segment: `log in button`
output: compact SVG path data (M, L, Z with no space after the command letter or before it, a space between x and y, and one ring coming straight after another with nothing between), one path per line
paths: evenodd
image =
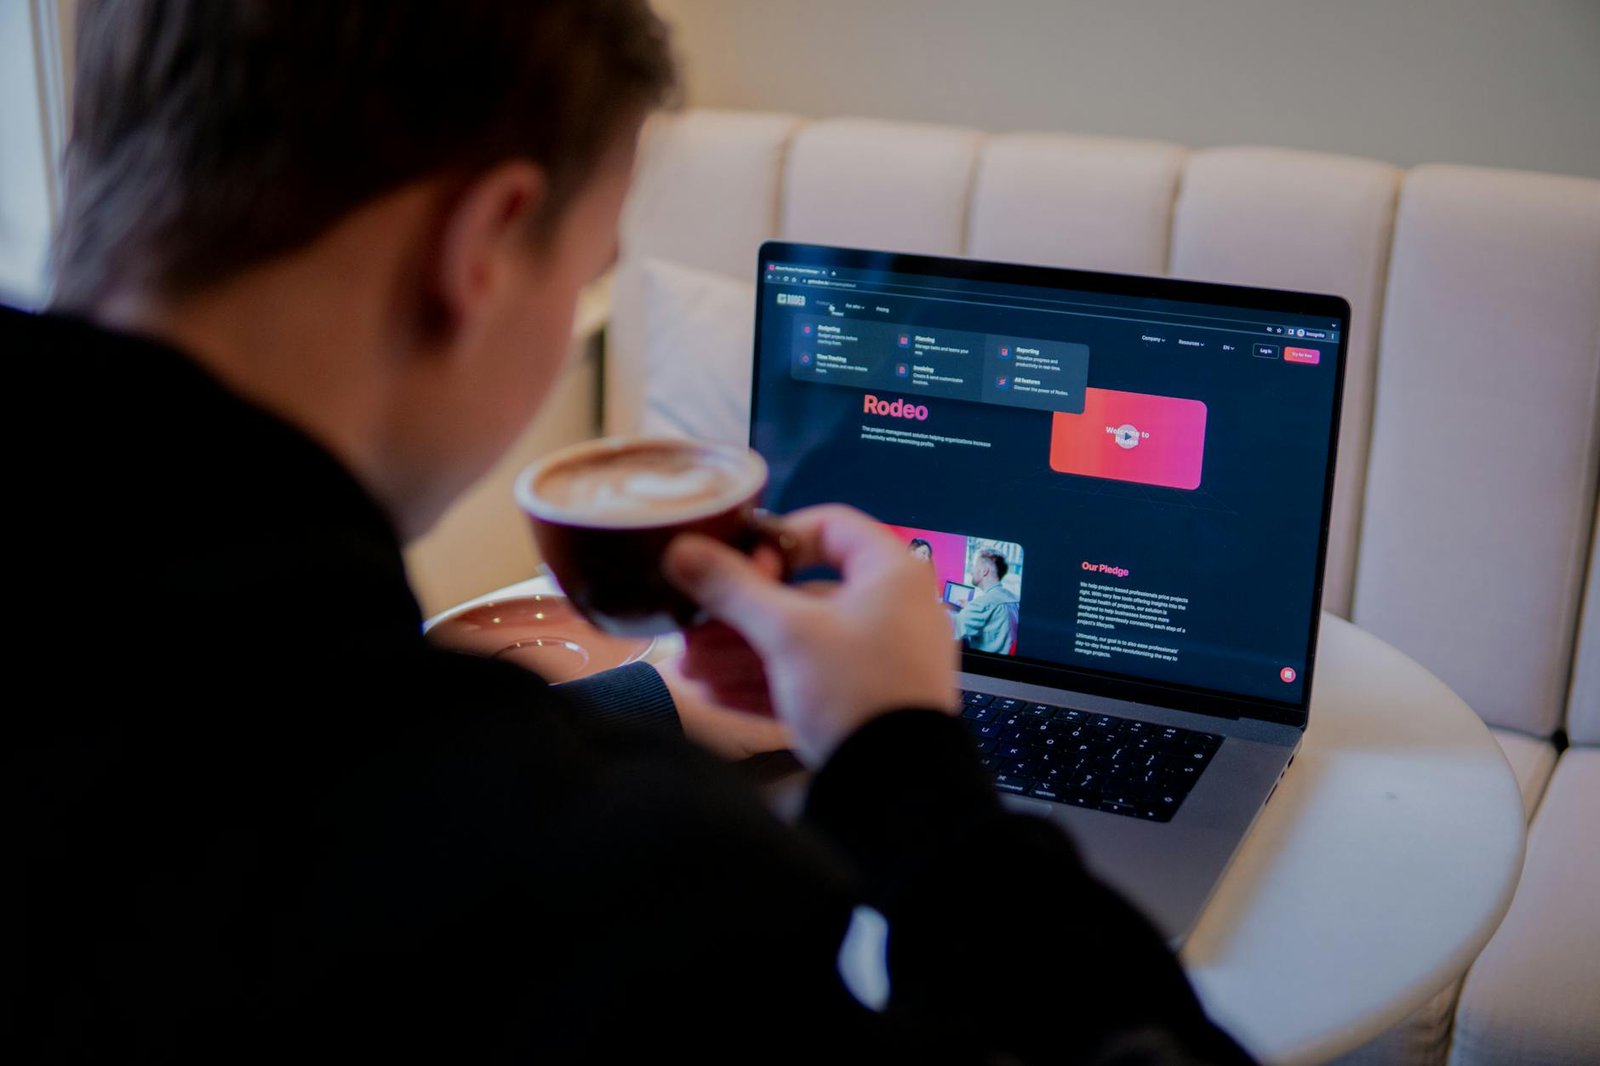
M1258 343L1253 345L1253 355L1259 358L1270 359L1279 359L1279 345Z

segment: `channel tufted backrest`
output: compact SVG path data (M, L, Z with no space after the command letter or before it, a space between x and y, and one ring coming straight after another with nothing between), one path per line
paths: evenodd
M784 115L689 111L654 122L626 216L607 355L607 428L623 432L637 427L645 380L641 264L655 258L749 282L760 242L769 237L1332 292L1349 299L1354 314L1324 606L1372 630L1436 672L1492 723L1547 737L1561 725L1570 698L1573 728L1600 739L1600 664L1573 671L1579 605L1595 519L1596 456L1600 440L1600 181L1458 167L1421 167L1407 173L1375 161L1273 148L1189 149L1155 142L1049 133L984 134L966 129L860 119L804 120ZM1594 660L1599 606L1590 606L1579 660Z
M1464 167L1426 166L1410 171L1400 199L1383 326L1353 618L1358 624L1401 648L1440 677L1492 724L1548 737L1562 721L1594 512L1600 410L1600 181Z

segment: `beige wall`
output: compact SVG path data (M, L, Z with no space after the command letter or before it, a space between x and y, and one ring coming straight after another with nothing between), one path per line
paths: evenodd
M688 72L691 104L790 111L811 116L856 114L972 125L986 130L1051 129L1162 138L1193 146L1257 143L1369 156L1405 166L1421 162L1474 163L1600 177L1600 0L805 0L656 0L677 29Z
M536 575L540 563L527 522L515 503L512 488L517 472L552 450L594 435L599 366L591 351L571 363L541 410L492 471L462 495L428 535L408 547L406 561L411 585L426 618L460 602Z

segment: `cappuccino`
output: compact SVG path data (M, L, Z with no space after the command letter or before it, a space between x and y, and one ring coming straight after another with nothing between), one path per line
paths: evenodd
M692 442L640 442L583 452L546 468L529 486L534 497L576 521L613 526L651 525L671 521L717 506L750 489L753 465L748 460L697 446Z
M658 634L695 623L700 609L667 581L660 560L675 536L696 532L746 552L774 535L755 516L755 504L767 479L766 465L759 455L743 447L679 439L607 439L571 446L526 469L516 481L517 500L530 519L540 555L573 604L595 625L609 634L630 636Z

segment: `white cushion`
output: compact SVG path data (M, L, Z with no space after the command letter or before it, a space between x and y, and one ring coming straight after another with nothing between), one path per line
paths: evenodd
M976 258L1128 273L1161 274L1166 270L1173 204L1186 151L1178 146L1153 141L1045 134L1006 134L989 138L981 153L969 217L967 252Z
M788 240L928 254L960 255L964 247L964 226L975 164L982 136L974 131L949 127L853 119L839 119L814 123L797 133L790 148L783 198L782 233Z
M789 115L697 110L654 117L642 141L635 182L624 212L621 236L622 256L613 284L613 312L606 339L605 429L613 434L637 430L643 404L645 340L641 262L654 257L733 276L754 277L759 244L777 234L780 189L786 149L801 120Z
M1532 737L1511 730L1492 728L1490 733L1499 744L1516 778L1523 801L1525 819L1531 819L1538 806L1557 759L1556 747L1548 740Z
M1562 755L1532 826L1522 879L1507 916L1468 974L1458 1006L1451 1066L1503 1066L1509 1064L1592 1066L1600 1060L1600 831L1595 816L1600 809L1600 750L1573 748Z
M1329 1066L1443 1066L1448 1056L1453 1016L1461 983L1458 979L1414 1011L1402 1021L1359 1048L1331 1061Z
M1568 705L1567 727L1570 739L1575 744L1600 745L1600 504L1597 504L1589 555L1587 588L1585 594L1580 633L1574 664L1574 675Z
M1348 300L1353 311L1324 590L1323 609L1348 617L1355 562L1370 421L1374 356L1400 171L1386 164L1341 156L1267 148L1219 148L1192 153L1185 168L1175 213L1170 268L1172 275L1228 283L1337 294Z
M1428 667L1493 724L1547 737L1557 728L1566 698L1577 611L1594 512L1600 345L1600 181L1464 167L1419 167L1407 178L1398 216L1384 323L1354 620Z
M622 238L625 254L638 259L661 258L733 276L754 276L759 243L776 235L782 173L787 145L802 121L791 115L708 110L694 110L654 117L642 139L636 177L624 212Z
M640 430L649 435L683 436L742 444L747 441L751 377L755 283L650 259L642 265L645 322L647 333L646 368L647 398Z

